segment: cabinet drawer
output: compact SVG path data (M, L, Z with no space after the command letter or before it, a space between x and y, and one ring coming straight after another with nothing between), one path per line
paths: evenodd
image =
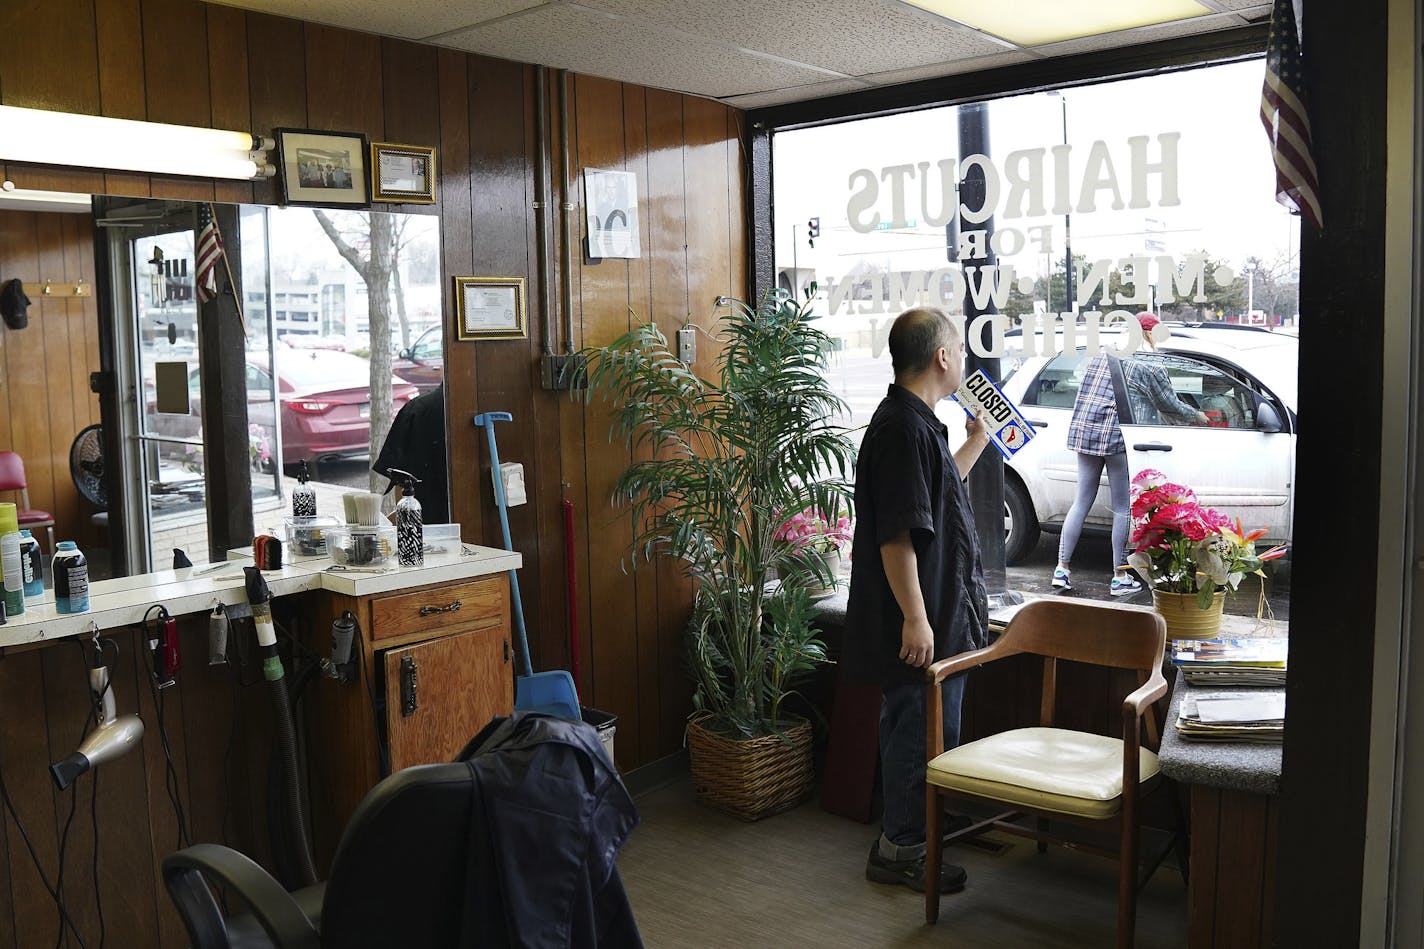
M422 590L372 600L372 638L377 641L429 630L436 630L499 619L507 613L507 576L501 575L455 584L432 587Z

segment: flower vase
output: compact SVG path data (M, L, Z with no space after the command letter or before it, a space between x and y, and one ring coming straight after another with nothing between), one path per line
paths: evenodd
M831 579L830 585L821 585L819 580L814 581L817 585L808 588L808 595L813 598L822 598L835 593L837 580L840 572L841 560L839 550L834 549L821 555L827 572Z
M1202 610L1198 603L1198 595L1194 593L1178 593L1153 589L1154 609L1166 620L1168 640L1187 639L1199 640L1215 638L1219 633L1223 612L1225 592L1220 590L1213 595L1211 607Z

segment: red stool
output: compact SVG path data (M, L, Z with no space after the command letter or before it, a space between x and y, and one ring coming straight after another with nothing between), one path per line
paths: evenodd
M0 491L19 491L21 502L18 506L17 519L19 528L33 530L43 527L47 530L50 554L55 550L54 535L54 518L50 513L31 509L27 491L27 484L22 458L14 451L0 451Z

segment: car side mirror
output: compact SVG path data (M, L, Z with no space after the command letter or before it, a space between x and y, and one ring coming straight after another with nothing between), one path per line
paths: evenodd
M398 351L398 358L410 360L412 357L412 350L409 348L403 348Z
M1283 423L1280 415L1275 406L1263 400L1257 407L1256 418L1256 427L1258 431L1269 434L1280 433L1283 429Z

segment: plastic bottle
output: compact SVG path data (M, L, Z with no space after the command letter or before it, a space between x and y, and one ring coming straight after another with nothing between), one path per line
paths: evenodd
M79 613L89 610L89 598L87 560L73 541L60 541L52 561L56 613Z
M39 542L34 538L29 530L20 530L22 541L21 549L23 590L26 599L38 598L44 594L43 556Z
M292 489L291 500L293 517L314 517L317 513L316 490L307 483L310 479L307 463L304 459L300 461L297 475L298 485Z
M6 617L13 617L24 613L24 600L21 543L15 503L0 503L0 573L3 577L3 589Z
M402 566L423 566L424 552L422 508L413 490L420 481L408 472L393 468L388 470L392 481L387 492L399 482L403 496L395 507L395 521L397 533L397 549L398 563Z

